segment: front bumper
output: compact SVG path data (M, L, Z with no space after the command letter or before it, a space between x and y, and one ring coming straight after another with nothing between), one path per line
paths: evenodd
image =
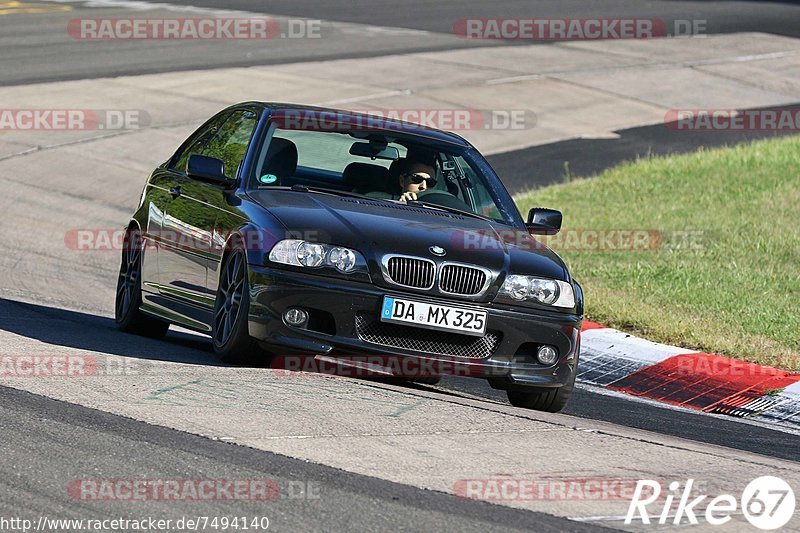
M343 359L359 356L359 361L374 360L363 356L379 356L403 360L404 364L384 365L390 368L423 370L434 374L456 374L488 379L493 387L503 389L526 387L558 387L567 383L577 366L580 342L581 317L573 314L516 308L490 303L476 303L384 288L369 284L287 270L250 265L250 334L278 355L296 357L320 356ZM469 351L476 338L450 333L444 334L407 326L387 326L378 320L385 295L488 311L487 342L491 334L491 347L480 344L482 350ZM314 319L304 328L288 326L283 319L283 314L290 306L306 309ZM534 356L540 344L550 344L558 349L561 358L553 365L541 365ZM384 337L371 335L375 330L395 334L399 331L407 333L408 342L391 344L379 343Z

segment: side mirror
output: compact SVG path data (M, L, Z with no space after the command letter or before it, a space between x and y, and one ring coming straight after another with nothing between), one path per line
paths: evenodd
M228 186L233 184L235 180L226 176L224 172L224 161L217 158L197 154L193 154L188 158L186 174L191 178L207 181L218 184Z
M534 208L530 210L527 223L525 225L530 234L547 235L555 235L560 231L562 223L562 214L560 211L546 208Z

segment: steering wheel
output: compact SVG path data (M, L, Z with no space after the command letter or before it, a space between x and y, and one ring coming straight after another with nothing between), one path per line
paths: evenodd
M473 212L472 208L459 198L449 193L437 190L432 191L421 191L417 193L418 200L447 207L458 209L469 212Z

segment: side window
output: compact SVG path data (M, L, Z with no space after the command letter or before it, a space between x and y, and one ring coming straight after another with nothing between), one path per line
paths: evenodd
M475 171L462 156L456 156L456 161L465 174L471 185L471 189L477 204L474 209L476 213L493 219L503 221L503 219L491 194L486 187L484 180L480 179Z
M224 172L230 177L234 177L244 157L252 135L257 124L257 115L251 111L239 110L230 114L222 115L211 124L188 146L181 152L172 168L185 173L188 160L191 155L196 154L219 158L224 161Z
M230 115L224 114L219 117L206 127L204 131L182 151L171 168L175 169L181 172L185 172L187 163L190 155L197 154L203 155L203 151L210 141Z
M202 150L201 154L207 156L218 158L224 161L224 173L230 177L235 177L239 167L244 158L257 122L257 117L254 112L241 110L233 112Z

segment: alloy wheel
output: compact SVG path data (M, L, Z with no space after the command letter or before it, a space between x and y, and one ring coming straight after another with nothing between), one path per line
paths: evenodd
M233 254L226 265L224 274L221 278L214 315L215 326L214 335L214 340L218 346L222 346L228 342L238 319L244 297L245 285L245 272L243 255L237 252Z
M138 290L138 285L140 281L141 265L142 240L140 234L135 231L131 231L126 237L124 243L124 251L123 260L121 266L117 290L117 316L120 320L129 312L134 296L134 291Z

